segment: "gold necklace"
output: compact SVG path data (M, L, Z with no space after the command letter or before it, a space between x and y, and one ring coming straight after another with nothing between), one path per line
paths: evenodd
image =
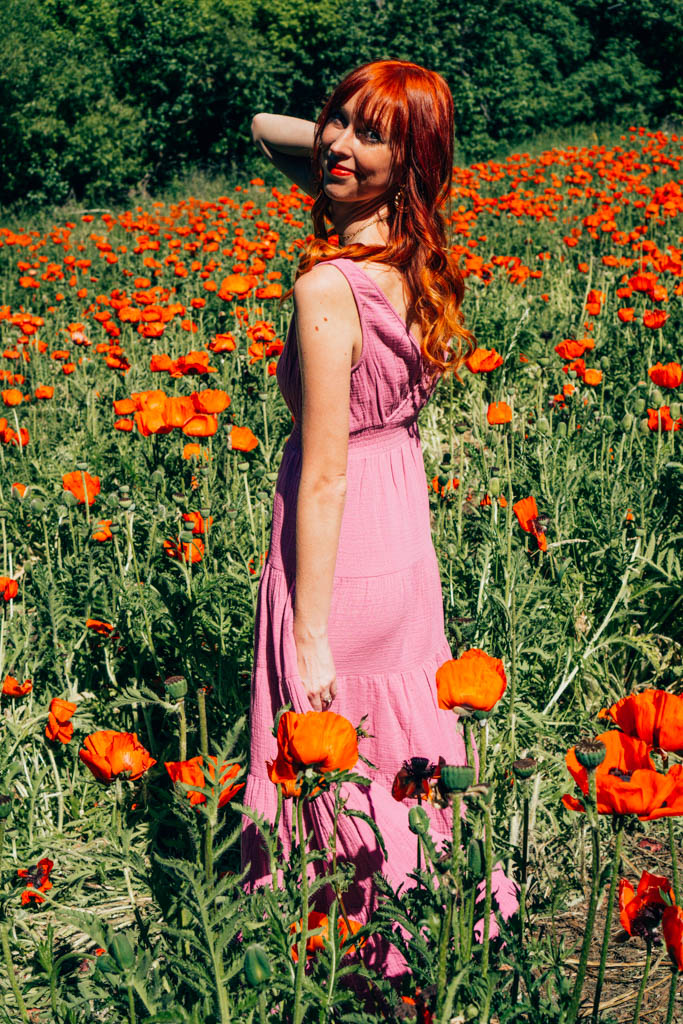
M363 225L355 232L346 238L340 239L342 246L348 246L349 242L364 230L374 224L382 223L388 221L389 217L382 217Z

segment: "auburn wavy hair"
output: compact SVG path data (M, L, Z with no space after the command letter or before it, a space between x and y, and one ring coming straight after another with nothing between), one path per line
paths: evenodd
M476 346L473 334L465 328L461 307L466 286L455 255L447 251L445 225L449 217L453 168L454 105L449 87L441 75L410 62L383 60L364 64L347 75L325 103L316 123L312 161L312 177L318 188L312 211L314 239L303 248L296 275L296 280L318 263L341 256L357 261L380 262L395 266L403 274L408 294L408 326L417 321L421 326L423 356L433 373L455 372ZM378 198L378 207L389 203L389 238L386 246L371 246L355 243L342 248L329 240L325 220L331 221L331 202L322 187L323 173L320 155L322 133L331 113L357 94L356 119L363 128L379 130L389 139L392 155L392 181L385 195Z

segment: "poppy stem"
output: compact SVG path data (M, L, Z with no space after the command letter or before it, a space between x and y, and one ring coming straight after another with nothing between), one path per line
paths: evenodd
M307 859L303 823L303 799L300 795L296 800L297 834L299 845L301 869L301 904L302 908L301 931L299 942L297 969L295 983L293 1017L293 1024L301 1024L304 1011L301 1001L306 962L306 950L308 934L309 896L307 869Z
M665 1024L672 1024L678 978L678 971L676 967L673 967L672 972L672 976L669 994Z
M200 732L200 751L202 756L204 771L210 771L210 764L208 750L208 729L206 709L206 687L199 687L197 692ZM212 821L208 818L204 835L204 863L206 880L209 892L213 895L213 844L214 830Z
M646 960L643 975L639 989L633 1016L632 1020L633 1024L637 1024L640 1020L640 1011L647 981L649 976L652 953L652 942L649 933L646 937Z
M491 802L493 797L493 786L484 799L485 847L485 872L486 884L484 906L482 948L481 974L485 981L488 981L490 935L490 923L492 899L492 875L493 863Z
M64 817L64 798L59 773L52 749L47 745L48 756L52 766L54 775L58 802L58 816L57 829L58 833L62 833Z
M421 871L421 838L418 833L416 837L417 843L417 849L416 868L418 877ZM419 791L417 794L417 802L418 806L421 806L421 795ZM419 879L418 881L418 889L420 886Z
M134 997L132 985L128 983L127 988L129 1011L129 1016L130 1024L136 1024L136 1017Z
M597 816L597 806L595 770L588 771L590 807L590 822L592 849L592 873L591 890L586 920L586 925L577 974L570 1004L566 1019L564 1024L574 1024L577 1017L583 984L584 983L600 888L600 851L599 820Z
M617 886L617 879L619 870L623 832L623 820L622 816L617 816L615 823L616 837L605 919L602 945L599 968L593 1004L593 1019L597 1022L598 1018L601 992L603 984L610 936L612 916Z
M185 698L180 698L177 703L177 711L179 723L179 760L183 761L187 760L187 718L185 702Z
M462 876L462 860L461 856L462 834L462 820L461 816L462 798L460 792L453 794L452 807L453 820L452 825L452 855L451 859L455 897L453 915L453 933L458 944L459 960L459 966L462 967L464 962L463 951L462 917L464 910L461 888Z
M24 1001L20 990L18 986L13 966L12 959L7 936L7 926L3 922L0 926L0 941L8 977L13 991L18 1008L21 1014L21 1018L24 1024L29 1024L29 1019Z
M676 846L674 836L673 817L668 817L668 825L670 852L672 864L672 869L675 904L680 905L680 891L678 867L678 860Z

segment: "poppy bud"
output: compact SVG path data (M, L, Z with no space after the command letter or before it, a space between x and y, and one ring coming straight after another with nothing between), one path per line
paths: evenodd
M622 427L626 430L630 430L633 424L634 418L632 414L627 412L624 416L622 420Z
M527 780L535 773L537 766L537 762L532 758L524 758L513 762L512 767L515 778L519 780Z
M120 528L119 524L115 523L111 523L109 527L109 529L110 533L114 535L120 532Z
M555 431L557 436L564 437L567 435L567 425L565 421L560 421L557 425Z
M171 699L178 700L186 696L188 687L186 678L180 675L170 677L165 680L164 684L167 694Z
M62 496L62 500L68 508L69 505L72 507L78 504L78 500L74 494L69 491L65 491Z
M194 539L194 535L192 530L182 530L180 533L180 538L182 542L187 544L191 543Z
M491 477L489 481L489 485L488 489L491 496L493 497L497 497L500 495L501 487L501 483L500 478L496 477Z
M548 420L544 417L540 417L537 422L537 431L542 434L548 434L550 431L550 426Z
M159 466L152 474L150 479L153 484L158 487L162 485L165 477L164 470Z
M409 828L412 834L425 836L429 831L429 818L426 812L422 806L418 805L411 808L408 817Z
M665 404L665 400L663 394L659 389L654 389L651 395L652 403L658 407L660 407Z
M30 506L33 511L39 514L43 513L46 507L45 503L40 499L36 497L31 500Z
M265 950L259 944L253 943L246 949L244 960L244 970L246 979L249 985L254 988L258 988L267 982L273 973Z
M639 422L639 429L641 433L645 434L649 434L649 423L647 419L641 419Z
M474 782L475 772L473 767L468 765L443 765L441 769L440 777L443 788L449 793L458 792L463 792L469 788Z
M68 512L68 509L66 505L62 503L57 505L56 510L59 517L61 519L67 516Z
M678 420L681 416L681 404L678 402L673 402L670 406L670 414L673 420Z
M245 462L241 462L237 464L237 468L239 472L244 473L248 471L250 467L249 468L249 463Z
M485 855L484 844L481 839L471 838L467 848L467 862L470 872L477 877L481 876L485 862Z
M602 741L593 739L580 741L575 747L574 751L577 761L585 768L589 771L592 771L600 765L606 756L606 749L605 745Z
M642 398L638 398L633 405L633 410L635 414L639 416L643 414L645 410L646 406L645 400Z
M109 951L120 969L125 972L130 970L134 967L136 959L135 952L126 934L124 933L116 933L109 946Z

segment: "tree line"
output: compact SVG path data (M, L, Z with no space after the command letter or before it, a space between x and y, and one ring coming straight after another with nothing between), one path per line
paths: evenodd
M457 150L469 161L487 158L502 143L518 145L539 132L597 123L658 125L683 121L683 4L678 0L385 0L141 0L4 0L0 59L0 203L118 200L133 187L158 188L193 167L211 173L236 173L252 166L255 155L250 133L251 117L261 109L314 119L331 88L348 71L365 61L388 57L414 61L442 73L454 93Z

